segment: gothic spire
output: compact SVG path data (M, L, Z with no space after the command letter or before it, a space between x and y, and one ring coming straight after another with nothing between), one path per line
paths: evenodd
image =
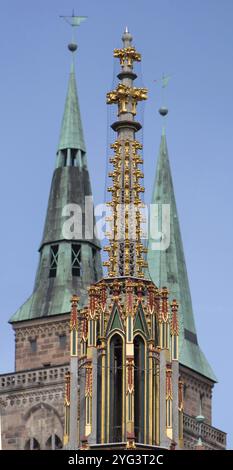
M180 362L185 366L215 381L216 377L199 346L195 324L188 278L179 223L170 165L169 160L165 128L163 128L159 152L155 179L152 200L152 204L159 204L158 220L157 227L162 227L162 204L170 204L170 242L168 248L164 250L153 249L153 238L149 239L147 260L149 274L154 283L159 287L167 286L169 290L170 299L176 298L179 304L179 326L180 334L179 338L180 356ZM168 113L162 114L160 109L160 114L165 115Z
M33 294L13 316L10 321L13 322L66 313L70 311L70 298L74 293L80 295L80 305L85 304L88 286L99 279L102 275L102 270L100 254L100 244L93 233L94 221L92 201L92 193L89 174L78 99L75 76L74 63L72 63L65 108L56 160L56 167L53 175L42 241L40 247L40 257ZM72 54L76 51L77 46L73 41L68 47Z
M58 148L58 152L67 149L75 149L86 153L86 149L84 140L82 124L78 98L77 91L74 62L72 61L70 74L67 94L64 113L62 123L59 142Z
M120 82L116 89L107 94L107 104L117 104L118 108L118 120L112 124L112 128L117 134L116 140L111 146L115 155L109 160L113 165L113 171L109 175L113 181L113 185L107 189L112 193L112 201L108 203L112 210L112 231L108 233L110 244L105 249L109 254L109 260L103 264L108 267L108 273L109 277L126 276L144 277L143 269L146 265L143 256L145 249L141 241L141 214L140 210L143 205L141 200L140 193L144 192L144 188L141 186L140 181L144 176L139 166L143 161L138 152L143 147L135 138L136 133L141 129L141 124L135 120L138 102L147 99L147 90L143 88L137 88L132 85L137 76L133 71L134 61L141 61L141 56L132 45L132 37L127 28L122 36L123 44L123 48L114 50L114 57L119 58L121 67L121 71L118 75Z

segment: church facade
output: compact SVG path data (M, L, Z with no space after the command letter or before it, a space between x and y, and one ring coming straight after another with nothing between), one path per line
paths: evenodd
M141 146L136 137L142 126L137 119L137 104L147 98L147 90L133 85L137 78L133 65L142 59L132 44L132 36L125 30L122 47L114 50L114 56L120 65L119 82L116 88L107 94L107 104L116 106L116 120L111 124L115 134L110 156L112 186L108 188L111 198L109 202L111 229L108 234L109 244L104 248L108 255L107 274L103 276L100 243L96 236L86 236L88 222L84 204L92 199L92 194L76 84L74 61L71 66L67 95L43 235L39 251L40 258L32 295L10 319L15 335L15 372L0 375L1 436L3 449L42 449L114 447L129 448L157 447L184 449L224 449L226 445L226 434L212 426L212 393L216 378L198 343L170 167L165 131L161 138L152 203L170 205L170 244L165 251L153 250L153 239L145 247L141 238L143 180ZM64 236L64 222L71 213L74 204L81 208L82 222L77 233L70 237ZM68 46L73 56L77 46L73 43ZM92 213L92 225L96 221Z

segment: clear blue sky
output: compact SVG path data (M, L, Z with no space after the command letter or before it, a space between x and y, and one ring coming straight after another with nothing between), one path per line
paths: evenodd
M146 199L150 200L161 131L161 119L157 112L161 102L161 92L153 80L166 72L173 76L167 91L167 100L170 110L167 128L168 144L191 289L199 341L219 380L213 394L213 425L229 433L227 446L233 448L232 413L232 311L233 218L232 213L233 189L232 181L233 167L233 62L232 58L233 36L233 0L121 0L117 2L108 0L39 0L1 0L0 57L0 103L1 143L0 202L2 226L0 250L1 289L0 372L14 371L14 338L7 320L31 293L38 259L37 251L41 238L67 86L70 58L66 46L70 38L69 28L58 15L70 14L74 6L76 13L89 16L88 21L80 26L78 33L79 49L76 66L80 102L95 202L102 202L105 173L107 122L105 95L111 88L113 73L112 49L121 45L120 40L124 27L128 26L143 57L143 82L149 89L149 99L145 106L144 127L144 146Z

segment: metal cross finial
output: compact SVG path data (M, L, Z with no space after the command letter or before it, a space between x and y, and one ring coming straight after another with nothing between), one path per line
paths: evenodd
M167 75L165 77L164 73L161 80L162 82L162 88L165 88L168 84L171 78L171 76Z
M64 16L60 15L60 18L63 18L72 28L72 42L68 45L68 49L73 53L76 51L78 46L77 45L75 41L74 30L77 27L84 21L88 18L85 16L76 16L73 8L72 15L70 16Z
M168 113L168 109L165 105L165 89L167 86L171 77L170 75L165 75L163 72L162 78L154 81L157 82L161 82L162 86L162 105L160 109L159 110L159 114L163 117L165 118L166 117ZM165 121L164 123L163 129L162 132L164 136L165 134Z
M153 80L156 82L161 82L162 84L162 88L166 88L171 78L171 76L170 75L166 75L163 73L162 77L159 79Z
M87 16L76 16L73 9L72 15L70 16L68 16L60 15L61 18L64 18L65 21L73 27L78 27L81 23L87 19Z

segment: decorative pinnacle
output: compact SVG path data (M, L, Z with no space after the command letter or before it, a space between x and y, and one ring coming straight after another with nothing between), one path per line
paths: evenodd
M77 295L73 295L71 298L70 303L71 301L71 308L70 325L70 331L74 330L72 329L77 329L78 323L78 314L77 309L79 298Z
M77 304L79 300L79 296L78 296L74 294L71 298L70 302L73 304Z
M122 42L123 40L124 47L129 47L131 44L133 38L131 34L129 32L128 27L126 27L122 37Z
M171 301L171 306L172 314L170 323L171 331L171 335L174 336L178 336L179 334L179 326L177 314L178 310L178 304L176 300L177 299L173 299L172 303Z
M114 50L114 57L118 58L122 69L118 76L120 82L116 88L107 94L107 104L117 104L119 120L111 125L117 133L116 142L110 146L114 149L114 155L110 158L113 168L109 175L112 179L112 184L107 190L112 193L112 199L108 204L111 208L111 229L105 234L109 241L109 246L104 250L108 252L108 260L103 263L108 269L108 277L134 276L140 278L144 277L143 267L148 267L143 256L145 250L141 240L142 233L141 224L142 219L140 210L143 206L140 195L145 190L139 181L144 175L138 165L143 163L142 157L136 152L143 147L135 139L135 133L141 128L141 124L133 119L136 115L138 102L147 99L147 89L134 87L133 85L136 75L133 71L134 62L140 62L141 56L131 44L132 38L127 27L123 34L123 48Z

